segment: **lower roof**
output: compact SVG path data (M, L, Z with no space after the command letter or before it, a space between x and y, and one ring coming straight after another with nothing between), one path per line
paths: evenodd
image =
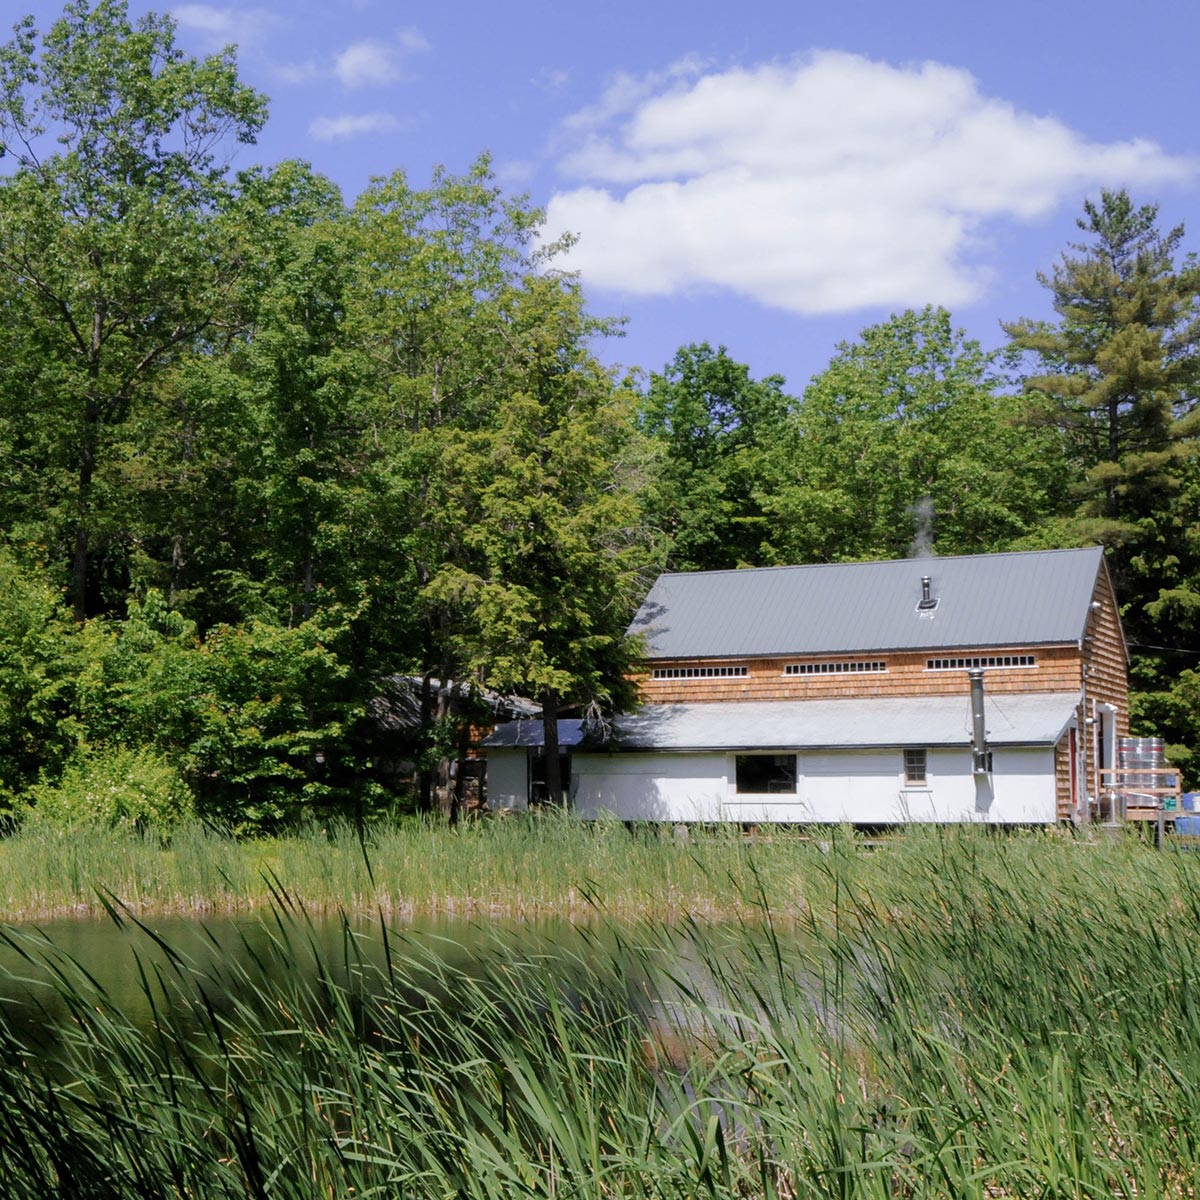
M972 740L969 696L934 696L828 700L716 702L643 706L637 712L615 716L607 743L588 736L581 721L559 722L560 746L577 746L580 750L665 751L868 748L902 746L965 746ZM1056 745L1070 722L1080 698L1077 693L990 694L984 699L988 742L992 745ZM527 720L503 724L483 742L487 748L542 746L542 721Z

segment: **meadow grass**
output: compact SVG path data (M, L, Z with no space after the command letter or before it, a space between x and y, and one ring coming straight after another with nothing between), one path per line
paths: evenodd
M1193 855L1155 853L1136 841L1079 845L1055 836L996 837L977 830L921 831L867 852L845 836L823 849L780 839L742 844L585 841L556 826L545 844L563 859L546 865L517 831L485 832L509 852L502 868L433 857L415 877L426 887L465 870L464 894L489 903L506 884L544 905L565 894L565 872L576 871L593 916L567 937L499 924L470 964L455 963L384 917L375 948L347 917L335 951L283 887L263 913L271 936L254 956L200 969L166 945L139 967L153 1020L137 1024L84 968L30 929L8 931L8 954L26 960L70 1017L39 1037L0 1024L0 1174L7 1196L772 1197L780 1198L1189 1197L1200 1171L1200 866ZM679 896L735 897L738 914L716 922L709 908L622 921L605 906L671 883ZM396 829L379 838L376 880L387 855L429 846L420 830ZM331 890L362 884L334 861L323 876Z

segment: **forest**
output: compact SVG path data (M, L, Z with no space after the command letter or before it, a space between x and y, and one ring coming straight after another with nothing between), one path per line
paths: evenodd
M1112 189L1082 203L1077 240L1041 276L1054 318L1006 322L1006 347L989 354L938 307L898 313L836 348L827 367L794 393L781 376L754 377L727 347L691 343L649 375L607 366L597 348L621 326L594 313L534 206L498 186L485 154L460 174L438 167L424 187L396 168L351 201L301 160L235 170L227 162L267 121L267 100L239 79L234 50L197 60L178 48L169 16L130 17L122 0L75 0L43 31L28 17L0 52L0 817L163 826L188 814L240 832L269 832L316 817L431 809L435 785L497 695L523 695L548 712L610 711L631 702L629 620L656 572L1104 544L1131 646L1134 731L1164 735L1190 787L1200 780L1200 266L1182 228L1161 228L1155 203ZM378 699L395 680L411 680L413 775L399 774L381 742Z

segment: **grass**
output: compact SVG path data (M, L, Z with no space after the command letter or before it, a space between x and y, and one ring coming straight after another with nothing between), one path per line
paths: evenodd
M1081 845L1053 836L995 837L976 830L918 832L866 854L842 836L829 847L715 838L688 846L547 827L541 856L518 829L447 841L412 878L429 887L464 873L458 897L492 904L506 881L539 907L570 893L568 872L587 867L575 889L592 897L592 921L557 939L500 925L474 962L458 966L383 917L374 948L347 918L335 951L284 888L263 911L271 936L248 957L200 969L167 946L142 962L142 987L155 1019L137 1024L76 961L29 929L8 932L9 946L69 1018L38 1034L0 1023L0 1173L6 1196L768 1197L772 1198L1190 1197L1200 1163L1200 858L1152 852L1135 841ZM378 882L396 845L431 850L434 831L403 829L381 833L370 866ZM305 886L361 887L342 859L336 835L323 868L309 858ZM648 920L618 921L606 902L641 896ZM732 895L740 916L714 923L706 915ZM701 894L707 906L684 915L682 898ZM471 862L503 848L504 863ZM669 906L652 889L677 888Z
M451 831L444 824L410 820L372 827L363 836L349 823L280 838L238 841L195 824L180 827L167 843L154 835L84 826L66 831L32 823L0 844L0 920L17 921L102 912L102 894L116 894L141 914L243 912L271 906L274 889L282 886L310 911L380 912L397 917L482 914L523 919L551 914L573 918L587 916L599 901L612 913L673 917L685 912L736 913L744 910L751 866L788 891L787 911L801 911L804 899L790 884L798 864L819 854L817 847L792 838L752 846L732 831L719 831L683 844L656 829L632 835L619 822L587 826L557 812L546 816L482 822Z
M410 820L370 827L362 837L350 823L279 838L239 841L196 824L182 826L166 842L155 835L85 826L64 830L32 823L0 843L0 920L14 922L103 913L104 895L115 895L141 915L239 913L269 908L280 886L311 912L382 913L389 917L482 915L523 920L548 915L583 920L598 909L626 919L653 917L671 921L686 914L752 920L767 896L778 920L801 920L812 910L829 911L836 888L826 867L831 857L840 862L838 887L858 886L884 905L904 907L903 879L911 864L946 854L956 835L919 828L864 855L852 833L835 830L812 840L781 832L749 839L728 828L696 833L684 844L654 826L632 834L620 823L585 824L556 812L539 817L489 821L450 830L444 824ZM1064 877L1089 894L1088 904L1106 903L1106 880L1125 877L1137 890L1164 865L1138 838L1082 845L1060 830L998 835L981 832L967 844L985 846L999 835L1055 882Z

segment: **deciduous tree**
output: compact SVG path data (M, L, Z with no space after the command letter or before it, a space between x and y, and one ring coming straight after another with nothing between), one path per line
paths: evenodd
M122 490L113 470L131 414L145 399L162 369L212 325L239 267L226 252L216 214L233 192L224 156L229 142L251 142L265 118L265 99L238 80L232 51L198 61L176 48L172 20L153 14L132 21L122 0L73 0L40 40L31 17L17 24L14 38L0 50L0 148L13 165L0 181L0 304L5 312L0 353L20 355L19 376L0 388L0 409L24 422L18 445L23 504L8 516L40 528L67 562L72 607L78 620L103 603L97 562L120 541ZM115 555L104 565L120 581L125 566Z
M671 540L670 565L677 570L721 569L757 562L764 533L759 485L762 457L776 447L792 402L783 391L784 380L780 375L753 380L747 366L732 359L723 346L714 351L707 343L682 347L662 373L651 374L649 388L639 407L639 426L657 442L660 452L655 505L659 521Z
M761 502L768 517L766 555L775 562L810 562L902 557L911 553L980 553L1008 548L1033 534L1040 520L1059 503L1058 443L1052 431L1030 434L1017 428L1018 403L1000 391L992 363L978 344L956 329L944 308L905 312L864 330L858 341L842 344L829 367L812 381L795 411L789 428L767 461Z

